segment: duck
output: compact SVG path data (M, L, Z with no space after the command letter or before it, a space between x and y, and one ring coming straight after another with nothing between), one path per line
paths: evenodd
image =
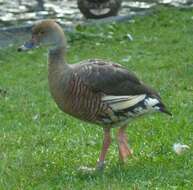
M59 109L60 109L65 113L77 118L82 121L94 124L93 126L101 126L104 132L103 143L99 158L96 165L96 169L103 170L105 163L105 158L111 143L111 129L116 128L117 132L116 139L118 144L119 156L120 160L124 162L133 154L133 150L129 146L126 131L127 125L134 119L147 114L157 112L172 115L167 109L160 96L153 88L143 82L131 71L117 63L100 59L94 59L84 60L78 63L72 64L68 64L66 60L67 43L63 30L59 24L53 20L48 19L40 21L33 26L32 31L32 37L26 42L18 48L18 51L23 52L39 47L43 47L48 49L48 78L49 88L52 96Z
M121 8L122 0L79 0L77 1L78 7L79 9L82 14L87 18L94 19L98 19L107 17L112 16L116 16Z

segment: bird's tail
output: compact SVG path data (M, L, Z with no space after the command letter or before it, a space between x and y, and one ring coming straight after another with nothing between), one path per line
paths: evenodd
M111 107L113 111L118 112L123 112L130 113L130 112L135 115L141 115L148 112L155 111L159 111L167 114L171 116L173 115L166 109L165 105L161 102L160 98L154 97L149 96L145 94L139 94L141 95L123 96L114 96L108 95L103 97L102 100L106 103Z
M148 97L147 95L145 102L145 103L147 107L151 107L161 112L169 115L172 116L171 112L169 112L164 104L161 100L161 98L157 97L159 98L155 97Z
M167 110L166 106L161 102L159 106L159 111L169 115L172 116L172 113L171 112Z

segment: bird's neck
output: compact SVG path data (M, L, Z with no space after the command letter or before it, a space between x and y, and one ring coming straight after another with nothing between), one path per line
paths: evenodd
M66 50L65 46L60 46L58 47L58 46L49 50L48 58L49 66L56 67L60 65L68 66L65 60L65 56Z
M64 45L63 47L59 47L49 50L48 61L48 69L49 79L54 80L59 80L60 77L64 75L68 75L69 72L70 74L70 67L67 63L65 59L65 53L66 51Z

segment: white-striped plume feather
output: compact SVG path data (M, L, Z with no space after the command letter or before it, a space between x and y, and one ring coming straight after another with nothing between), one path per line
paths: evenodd
M102 101L107 102L111 108L115 111L123 110L133 106L145 99L146 95L144 94L140 95L128 96L104 96L102 99Z

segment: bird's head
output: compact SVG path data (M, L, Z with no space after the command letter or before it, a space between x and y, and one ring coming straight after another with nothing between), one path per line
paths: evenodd
M63 31L61 27L53 20L44 20L39 22L32 27L32 36L30 40L26 42L22 46L18 48L18 51L26 51L34 48L41 47L47 47L53 49L59 47L65 47L65 39Z

